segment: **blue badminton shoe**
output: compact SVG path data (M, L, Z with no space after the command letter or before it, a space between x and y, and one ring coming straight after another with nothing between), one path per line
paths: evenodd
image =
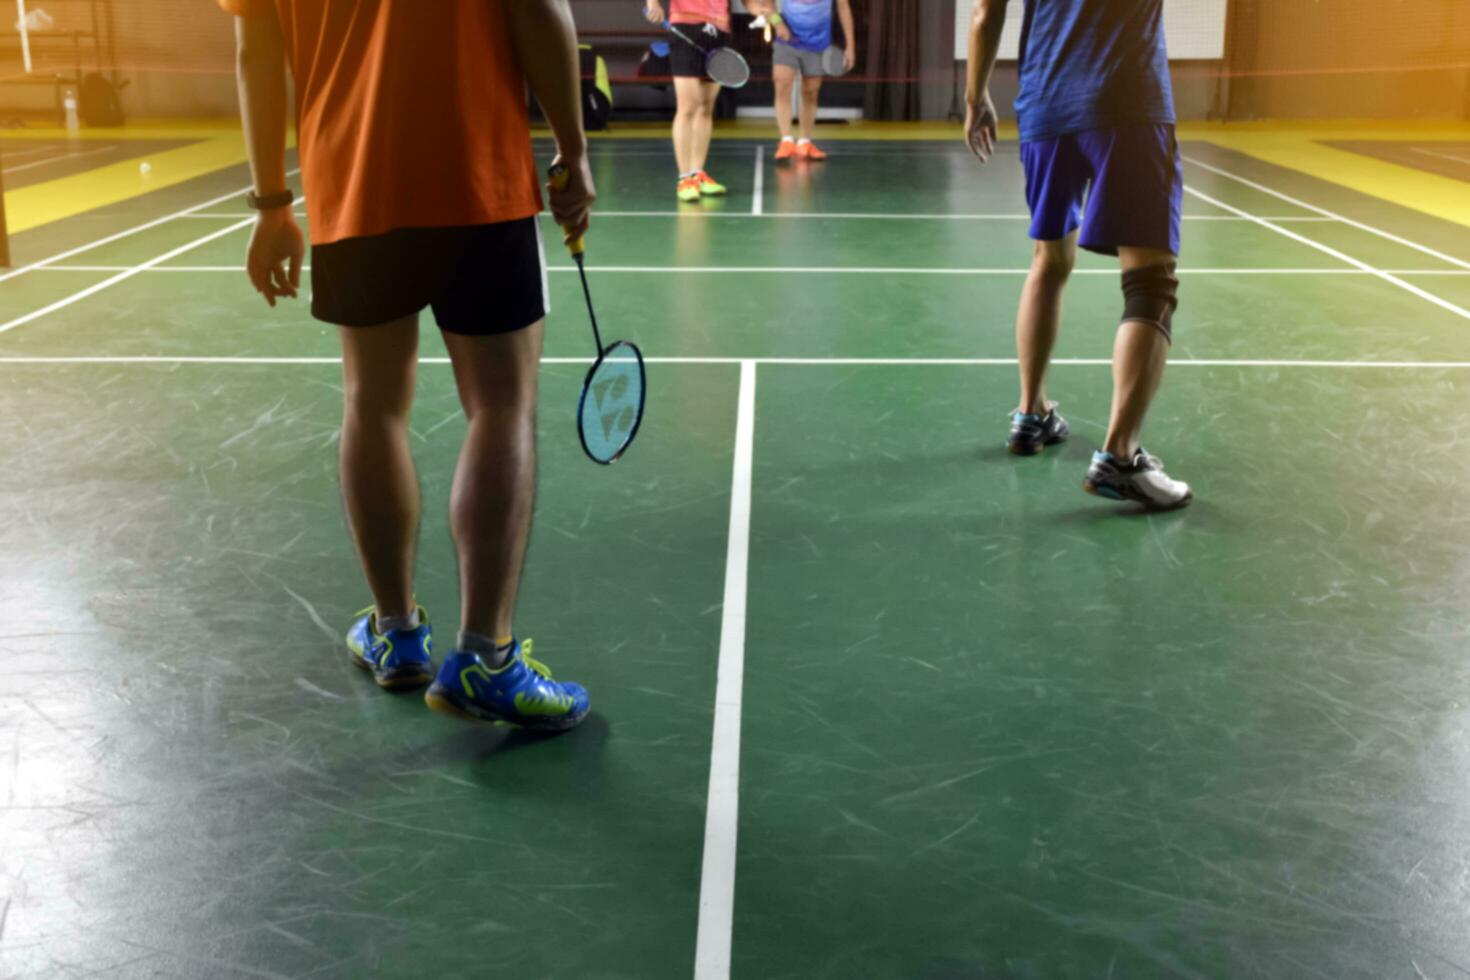
M392 630L385 633L378 632L373 606L360 612L346 635L346 641L354 664L372 673L379 686L388 689L402 689L422 686L433 680L431 630L427 614L421 606L418 610L421 625L412 630Z
M590 712L590 699L585 689L574 683L554 682L548 668L531 657L532 641L518 642L503 668L492 669L476 653L454 652L443 663L425 696L426 703L433 710L442 714L474 721L504 724L532 730L557 731L569 729L579 724Z

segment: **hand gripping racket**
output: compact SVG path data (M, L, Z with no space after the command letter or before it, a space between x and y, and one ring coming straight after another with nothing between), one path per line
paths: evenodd
M687 44L704 54L706 72L709 78L727 88L738 89L747 84L751 74L749 66L745 59L733 48L721 46L708 51L685 34L678 26L665 21L667 29Z
M578 268L598 356L585 377L578 403L577 420L579 437L585 454L596 463L610 465L620 459L632 443L640 428L646 401L646 379L643 356L636 344L619 340L604 348L593 306L584 265L585 243L580 237L567 244ZM559 164L550 168L549 179L554 190L564 188L570 178L566 168Z

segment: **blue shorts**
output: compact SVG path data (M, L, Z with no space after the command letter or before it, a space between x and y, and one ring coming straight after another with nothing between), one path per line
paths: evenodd
M1183 190L1183 171L1173 124L1145 124L1136 126L1102 129L1021 143L1021 159L1025 174L1027 199L1032 218L1030 237L1037 240L1060 240L1080 227L1079 246L1094 252L1116 255L1120 246L1148 247L1166 250L1177 256L1180 252Z

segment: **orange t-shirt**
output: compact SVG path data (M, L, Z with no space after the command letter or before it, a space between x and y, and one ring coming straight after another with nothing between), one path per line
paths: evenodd
M514 0L218 0L225 11L245 17L272 14L280 18L288 62L296 83L298 140L312 243L321 244L408 227L435 227L499 223L537 215L543 205L531 146L525 81L511 44L503 4Z

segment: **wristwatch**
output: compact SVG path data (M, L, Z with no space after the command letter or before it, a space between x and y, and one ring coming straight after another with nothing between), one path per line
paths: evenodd
M295 198L293 190L289 189L262 197L257 195L252 191L246 195L246 204L252 209L258 211L272 210L284 207L288 207L294 203Z

